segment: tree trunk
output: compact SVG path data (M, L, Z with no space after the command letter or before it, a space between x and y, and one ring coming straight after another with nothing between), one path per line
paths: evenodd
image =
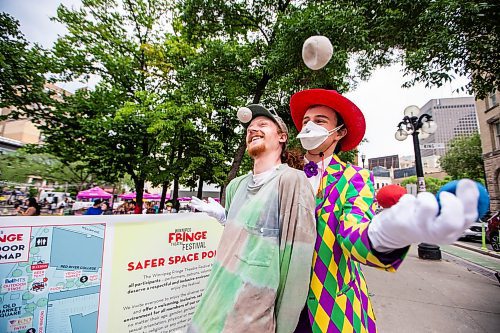
M238 171L246 149L246 136L244 135L235 153L233 161L227 180L226 184L236 177ZM254 96L252 103L255 104L259 103L262 96L271 77L265 70L261 79L257 84ZM221 203L225 203L225 186L221 196Z
M200 199L202 199L203 191L203 178L200 176L198 185L197 196Z
M174 205L178 198L179 185L179 181L176 177L176 179L174 179L173 193L172 198L173 204L174 202Z
M225 186L223 185L221 185L219 198L220 200L221 205L224 206L225 206L225 200L223 200L223 194L225 194Z
M174 180L174 184L172 197L172 201L174 208L178 209L179 207L179 202L177 201L179 194L178 196L179 188L179 179L181 175L182 174L176 174ZM179 147L179 151L178 149L177 154L176 160L179 161L182 159L183 151L184 150ZM182 143L182 135L180 139Z
M160 213L162 211L163 211L165 204L167 191L169 186L170 185L168 181L166 182L164 182L162 186L162 192L159 208Z
M115 198L115 195L116 183L113 183L112 196L110 201L110 205L111 211L113 211L113 207Z
M143 179L136 179L138 180L134 181L136 190L136 207L139 207L140 209L140 213L138 209L137 211L138 214L142 214L143 198L144 186L145 180Z

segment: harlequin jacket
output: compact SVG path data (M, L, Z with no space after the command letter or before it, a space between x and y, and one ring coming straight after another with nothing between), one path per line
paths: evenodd
M375 317L364 277L359 264L374 266L389 271L395 271L407 253L408 247L388 253L379 253L372 249L368 236L368 227L376 206L374 198L373 175L367 170L343 162L334 154L323 175L316 198L317 236L313 257L310 287L307 302L308 314L313 332L376 332Z

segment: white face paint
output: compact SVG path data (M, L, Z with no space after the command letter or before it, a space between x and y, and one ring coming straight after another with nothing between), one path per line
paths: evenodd
M319 125L312 121L310 121L302 128L301 132L296 136L301 142L302 147L307 150L312 150L318 147L323 143L324 143L329 136L337 131L342 128L343 124L340 125L333 129L329 131L325 128Z

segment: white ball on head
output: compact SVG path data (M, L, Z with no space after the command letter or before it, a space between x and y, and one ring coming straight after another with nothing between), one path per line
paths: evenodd
M324 67L330 60L332 56L333 52L333 47L330 41L327 37L323 36L311 36L304 42L302 52L302 57L304 62L307 67L313 70L318 70Z
M252 117L252 111L247 107L241 107L238 109L237 116L240 122L245 123L247 123L251 121Z

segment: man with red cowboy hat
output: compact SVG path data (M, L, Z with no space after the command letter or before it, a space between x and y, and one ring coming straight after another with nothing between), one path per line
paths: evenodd
M226 209L212 199L207 203L193 197L191 206L215 218L225 226L207 285L187 332L196 333L228 332L289 333L294 332L307 295L310 275L307 269L311 262L316 234L314 211L314 196L311 187L303 173L284 164L285 151L288 138L288 130L282 119L261 105L252 104L242 109L242 122L249 123L246 132L247 151L254 162L252 172L232 180L226 189Z
M399 202L374 217L374 197L373 176L370 171L341 161L337 155L338 151L347 151L356 147L364 136L366 124L363 114L355 104L333 90L311 89L298 92L291 97L290 108L293 121L299 132L298 138L305 149L305 172L316 194L317 238L313 258L309 293L306 306L302 312L296 332L376 332L375 318L364 277L359 264L364 264L381 268L387 271L395 271L401 263L412 243L421 242L440 244L453 242L469 224L476 220L479 193L475 183L469 180L460 180L455 195L445 192L440 195L440 207L434 195L427 193L420 193L417 198L407 194L402 197Z

